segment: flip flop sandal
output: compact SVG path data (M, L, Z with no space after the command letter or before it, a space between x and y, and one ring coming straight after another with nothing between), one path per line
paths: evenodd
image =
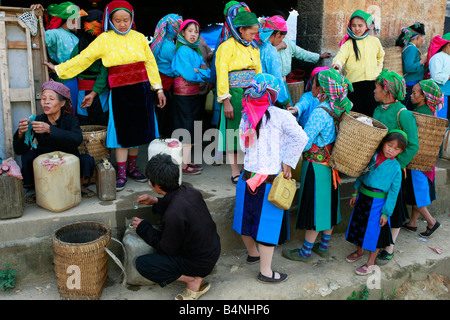
M25 203L30 204L35 204L36 202L36 195L34 194L32 195L31 195L25 199Z
M364 251L362 254L358 254L358 252L356 251L352 253L346 257L346 261L350 263L356 262L357 261L364 257Z
M81 189L81 194L83 198L92 198L95 194L94 192L86 187L83 188L86 190Z
M434 224L433 228L429 228L427 225L426 230L427 231L420 233L421 236L426 237L430 237L437 229L440 225L440 224L436 219L436 223Z
M200 286L200 290L198 291L193 291L189 289L186 288L184 292L179 294L178 293L174 300L196 300L202 296L204 294L210 289L210 285L209 283L205 283Z

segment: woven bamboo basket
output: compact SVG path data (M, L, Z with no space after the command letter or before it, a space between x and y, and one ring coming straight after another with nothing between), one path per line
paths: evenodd
M83 143L79 146L79 150L80 154L88 154L94 157L95 163L97 163L106 157L109 157L109 151L106 145L107 127L98 125L85 125L81 126L83 137Z
M287 84L292 101L292 104L295 105L300 99L304 92L304 82L303 80L298 82L287 83Z
M388 130L386 126L380 122L372 118L368 117L372 120L373 126L366 124L355 119L359 117L367 117L366 115L350 111L351 114L343 113L339 126L339 130L331 155L331 166L340 172L352 177L358 177L363 173L377 149L384 136L387 134Z
M57 286L62 299L71 300L96 300L100 299L103 289L106 283L108 267L108 254L104 247L109 247L111 236L111 231L104 224L96 222L78 222L64 226L56 231L53 235L52 240L54 252L54 267L57 279Z
M443 118L427 115L415 112L413 112L417 123L418 131L419 149L412 160L407 166L408 169L423 171L431 171L438 157L445 133L448 127L449 121Z
M385 53L383 65L383 69L388 69L389 71L393 71L397 73L401 76L403 76L403 67L402 52L402 48L398 46L393 46L395 47L384 48Z

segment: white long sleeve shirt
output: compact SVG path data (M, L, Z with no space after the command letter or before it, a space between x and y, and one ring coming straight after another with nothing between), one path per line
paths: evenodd
M296 119L289 111L278 108L271 105L268 109L271 118L267 121L266 115L262 116L258 139L255 135L253 143L249 147L245 147L244 141L240 139L241 150L245 151L244 165L244 169L251 172L270 175L279 173L282 169L282 162L293 168L295 168L308 141L308 138L306 134L296 121ZM240 128L241 132L245 121L241 120Z

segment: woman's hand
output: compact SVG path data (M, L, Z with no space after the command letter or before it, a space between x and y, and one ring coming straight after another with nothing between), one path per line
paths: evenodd
M331 53L329 52L325 52L321 54L320 55L320 59L325 59L331 57Z
M50 125L47 123L39 121L33 121L31 122L32 126L34 132L39 134L46 133L50 133Z
M227 119L229 119L233 120L234 118L234 109L231 103L229 98L228 98L224 100L223 99L224 114Z
M296 114L298 111L299 110L295 107L294 107L291 105L292 106L285 108L293 114Z
M286 179L290 180L292 177L292 170L291 172L292 168L288 165L287 165L284 163L282 163L283 177Z
M49 62L44 62L43 64L47 66L52 72L56 72L55 69L55 65L53 63Z
M87 95L85 96L81 103L81 108L86 108L91 106L95 97L97 96L97 92L93 91L92 91Z
M339 73L341 70L341 66L337 64L333 64L332 63L331 68L337 70Z
M200 69L207 70L208 68L206 64L201 64Z
M145 194L143 195L138 196L137 201L138 204L153 205L159 202L157 197L153 197L147 194Z
M35 10L39 10L40 8L43 12L44 10L44 9L42 5L40 4L31 4L30 9Z
M157 95L158 97L158 102L157 106L160 108L163 108L166 104L166 97L164 93L164 91L159 91Z
M18 135L19 139L21 139L25 133L26 133L28 129L28 125L30 121L30 119L26 118L22 119L21 119L18 124Z

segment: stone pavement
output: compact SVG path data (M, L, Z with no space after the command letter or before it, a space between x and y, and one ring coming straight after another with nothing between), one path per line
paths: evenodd
M276 248L272 265L274 270L289 274L288 281L278 284L262 284L256 281L259 265L246 265L246 251L239 236L231 228L233 216L235 186L231 183L229 166L205 166L202 175L183 177L183 182L201 190L218 228L222 244L222 254L213 272L205 280L211 282L211 289L200 300L315 300L346 299L355 291L361 290L363 285L374 287L370 295L372 299L380 299L382 292L385 298L394 288L399 288L407 281L425 280L431 273L450 277L450 241L448 236L450 229L450 173L448 161L440 160L437 175L438 198L429 209L442 225L428 241L424 242L417 234L425 229L427 223L419 219L418 233L412 233L402 230L397 240L396 251L393 261L385 266L381 266L378 273L368 282L368 277L358 276L353 270L366 262L362 259L354 264L346 263L345 258L355 247L344 239L350 210L348 204L353 178L343 178L341 193L341 209L343 213L343 220L334 233L330 243L331 257L327 260L313 254L313 261L309 264L287 260L281 256L282 249L299 247L303 240L304 231L291 229L291 240ZM113 236L120 240L125 227L133 215L157 221L149 208L144 206L134 209L133 202L139 194L152 192L147 184L130 181L126 189L118 193L116 201L100 201L96 198L84 199L80 205L61 213L53 213L34 205L27 205L21 219L0 220L0 271L7 262L17 271L16 289L8 293L0 292L0 300L60 300L53 269L51 236L55 230L66 224L78 221L99 221L111 226ZM102 295L101 300L173 300L176 294L184 291L184 284L175 282L162 289L157 285L143 286L122 285L120 270L109 258L108 281ZM119 258L123 259L121 247L111 242L111 249ZM443 250L439 255L428 246L438 246ZM295 207L291 212L291 222L296 216ZM450 299L448 295L442 299Z

